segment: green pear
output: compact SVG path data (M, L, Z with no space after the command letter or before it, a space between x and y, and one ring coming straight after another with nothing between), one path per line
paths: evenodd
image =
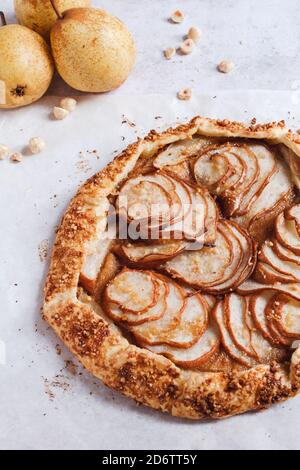
M131 34L119 19L100 9L86 8L75 8L66 11L56 22L51 30L50 36L52 51L57 69L61 76L69 85L77 90L88 92L105 92L117 88L126 80L135 63L135 44Z
M57 18L55 11L56 10L61 13L70 8L77 7L88 7L90 4L90 0L18 0L14 0L15 12L17 18L20 24L26 26L42 35L44 38L48 39L49 37L50 30Z
M54 65L48 45L40 35L26 27L16 24L12 24L8 25L4 24L0 29L0 108L13 108L27 105L37 100L45 93L49 86L54 72Z

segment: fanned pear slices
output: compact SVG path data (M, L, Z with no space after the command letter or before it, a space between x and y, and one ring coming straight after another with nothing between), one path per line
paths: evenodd
M205 303L206 316L205 327L195 343L187 348L172 346L168 343L157 345L144 344L145 347L153 352L161 354L171 359L176 364L184 368L201 368L218 352L220 343L218 330L212 317L211 316L211 312L217 300L211 295L206 295L200 297ZM190 291L189 303L193 298L199 297ZM203 315L200 309L198 314ZM183 314L182 321L184 318ZM194 305L196 305L194 300Z
M242 185L246 177L247 168L246 163L242 157L232 151L232 147L229 143L222 146L215 146L203 151L197 159L194 165L194 173L197 183L206 187L212 192L218 195L222 195L227 190L232 192Z
M300 339L300 302L286 295L282 294L279 294L275 296L273 305L275 321L277 327L281 334L287 337L296 339Z
M119 214L130 222L137 221L148 228L156 227L160 227L164 224L169 223L178 215L181 210L181 201L177 195L175 185L173 181L165 175L155 174L142 175L129 179L123 186L120 191L117 201L117 207Z
M214 244L216 236L216 229L218 218L218 210L215 201L205 189L197 188L178 180L173 179L176 185L176 190L183 204L182 217L170 225L163 228L160 233L160 238L165 240L172 239L178 239L183 238L190 241L200 242L202 244L209 245Z
M230 333L224 302L220 301L215 307L213 311L213 315L220 331L222 344L227 353L235 360L242 365L247 367L251 367L257 363L253 357L249 357L244 350L237 347ZM239 313L243 314L242 312Z
M166 300L169 293L169 284L156 276L155 278L158 284L158 295L157 302L153 306L148 308L144 311L138 314L127 311L122 310L119 304L110 301L106 298L104 305L107 315L115 321L123 323L127 326L139 325L149 321L157 320L163 316L166 310L167 305Z
M255 272L255 279L260 282L267 284L278 282L283 283L289 283L300 282L300 257L299 253L300 247L300 237L297 230L297 214L300 206L296 205L284 212L282 212L278 215L275 224L275 240L266 240L263 244L258 257L258 263Z
M297 204L285 211L285 217L287 220L291 220L294 221L297 233L299 233L298 234L300 238L300 204Z
M152 352L161 354L169 358L176 364L184 368L200 368L218 351L220 342L218 331L213 321L211 321L207 329L194 345L188 348L182 348L171 346L167 344L157 345L143 345Z
M222 154L218 153L214 150L210 150L199 157L196 162L194 166L195 176L197 179L197 183L206 187L211 191L214 191L217 195L220 191L221 187L226 185L228 180L232 175L236 176L237 172L234 168L225 152Z
M259 262L258 267L261 261L262 262L269 266L274 270L279 273L284 274L281 279L280 274L276 275L279 281L284 282L288 279L291 282L300 282L300 266L296 262L292 261L282 260L277 254L274 248L274 244L270 241L266 241L263 245L259 253L258 258ZM270 278L265 281L270 283Z
M248 228L249 233L257 240L263 240L273 226L273 222L278 214L289 205L293 197L293 184L290 177L290 172L286 164L280 160L276 160L277 171L274 172L268 180L262 191L245 214L244 214L235 218L236 222L245 227Z
M281 361L285 359L287 355L287 349L283 347L286 343L273 341L273 337L269 336L270 341L263 335L260 327L258 327L253 317L252 311L249 305L250 299L246 297L243 298L233 292L217 305L214 310L214 315L221 334L221 341L225 350L230 357L242 365L249 367L253 366L258 363L268 363L274 360ZM263 302L260 306L264 316L269 300L267 296L267 302ZM265 323L265 328L269 329L269 323ZM274 295L271 294L271 300Z
M251 343L251 336L246 319L247 313L247 299L234 293L225 296L223 308L225 313L226 324L232 339L236 346L241 350L254 359L258 359L256 354Z
M246 316L246 322L250 332L251 344L258 358L259 362L264 363L269 363L274 360L278 362L282 362L288 358L288 349L286 348L280 347L272 342L267 341L262 334L260 330L256 325L250 310L248 310ZM248 303L249 305L249 299L246 299Z
M215 246L211 247L205 247L201 249L186 251L165 263L164 267L173 277L181 279L188 284L197 288L208 287L219 283L223 276L227 266L229 266L233 257L232 245L226 234L221 231L218 226L216 241L215 239Z
M248 148L255 154L258 164L259 171L257 176L252 185L244 195L240 205L238 209L235 213L235 216L240 216L248 212L252 205L262 192L267 185L270 179L276 170L276 166L275 159L273 154L266 146L259 144L249 144Z
M169 292L166 299L167 306L164 314L160 319L132 327L131 330L138 340L144 343L153 344L160 344L162 337L166 338L169 333L176 328L177 328L181 321L183 312L187 302L186 296L183 288L167 278L163 277L161 278L169 284Z
M263 262L259 261L255 269L254 276L253 276L256 281L266 284L286 283L290 283L295 281L293 277L289 275L280 272L268 264Z
M276 343L280 344L280 345L289 347L293 341L292 339L286 336L281 332L277 322L278 318L278 314L277 309L278 305L277 296L271 297L265 309L265 314L267 321L268 327L272 335L275 339Z
M275 323L275 317L271 310L273 311L274 301L277 295L274 291L270 290L265 290L259 295L249 297L249 310L251 314L252 319L256 327L268 343L275 346L281 346L281 347L290 345L290 340L282 335L278 329Z
M143 344L148 344L155 345L166 344L170 346L181 348L189 348L195 344L203 334L207 327L208 322L207 305L204 300L199 294L194 294L196 295L186 297L186 299L181 318L180 323L173 329L168 330L164 329L156 330L156 334L150 337L147 333L147 326L150 332L156 322L150 322L142 327L144 339L144 341L141 336L140 328L134 328L132 331ZM168 315L168 306L165 313L165 315Z
M117 200L117 207L121 220L127 221L129 238L133 240L142 239L152 241L182 239L200 242L206 244L213 244L216 236L216 226L218 218L218 211L214 200L206 189L196 188L175 177L162 173L156 173L131 178L122 187Z
M174 277L182 280L187 284L204 291L218 294L228 292L241 283L252 273L256 256L256 246L244 229L238 226L233 222L224 220L219 222L216 242L214 247L209 247L198 250L186 251L165 263L164 269Z
M175 165L166 166L163 168L164 172L185 182L190 184L194 183L191 171L189 162L187 161L182 161L182 162Z
M274 283L270 284L265 284L256 281L252 279L248 279L236 288L240 294L245 295L259 293L267 289L269 289L275 292L280 292L285 293L289 295L293 298L300 301L300 283L293 283L283 284L279 282Z
M276 239L274 240L273 238L272 242L274 251L279 258L284 261L287 261L295 263L300 266L300 256L296 254L289 249L280 244Z
M153 163L156 168L161 169L167 166L172 166L177 165L184 161L188 158L196 154L205 146L211 144L212 140L205 137L198 137L189 139L185 139L172 144L168 145L168 147L160 152L155 159Z
M148 308L152 307L156 304L158 296L158 284L156 279L151 271L146 271L130 270L125 268L118 274L115 277L108 285L105 292L106 301L115 303L115 304L119 305L122 310L138 314L145 312Z
M211 290L212 293L224 293L233 290L252 274L255 267L257 252L257 247L255 242L251 238L246 231L233 222L228 220L229 221L224 222L228 232L231 234L234 255L231 266L227 268L225 275L227 279L217 286L214 286Z
M297 228L295 220L290 218L286 218L283 211L276 219L275 229L276 233L276 237L279 243L280 243L294 253L300 256L300 237Z
M128 262L134 264L142 266L151 266L156 265L173 257L182 252L186 247L188 242L185 240L166 240L166 243L152 243L140 242L134 243L128 242L121 245L117 248L117 253Z
M249 297L249 309L251 313L254 323L261 333L265 339L272 343L277 344L278 342L276 338L272 333L269 328L268 323L266 316L266 308L271 298L277 295L271 290L266 290L257 295L253 295Z
M259 197L276 171L276 165L274 155L265 145L259 144L249 144L245 145L228 143L221 146L217 146L205 149L198 158L194 165L194 174L197 182L207 187L211 191L220 197L226 216L240 217L247 214L250 210L252 206Z

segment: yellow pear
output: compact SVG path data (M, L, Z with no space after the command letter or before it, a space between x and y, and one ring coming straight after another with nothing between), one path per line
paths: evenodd
M55 23L51 30L50 36L52 51L56 66L60 75L69 85L77 90L88 92L106 92L118 87L126 80L135 63L135 44L131 34L119 19L102 10L90 8L75 8L66 11Z
M50 53L49 48L44 40L40 35L26 27L14 24L0 26L0 108L13 108L29 104L37 100L45 93L49 86L54 72L54 64Z
M69 8L78 7L88 7L90 4L90 0L51 0L27 0L14 0L15 12L17 18L20 24L26 26L42 35L44 38L48 39L49 37L50 30L57 18L55 11L55 9L60 13L62 13ZM53 9L52 2L54 6Z

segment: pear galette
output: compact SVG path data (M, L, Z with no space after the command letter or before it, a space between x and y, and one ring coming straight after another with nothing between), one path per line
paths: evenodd
M70 204L58 231L45 290L44 316L74 354L89 371L110 387L148 406L179 416L193 419L225 417L250 410L263 408L297 394L300 387L300 232L300 137L288 130L282 122L247 127L240 123L196 117L189 123L159 134L154 131L129 147L103 170L87 181Z

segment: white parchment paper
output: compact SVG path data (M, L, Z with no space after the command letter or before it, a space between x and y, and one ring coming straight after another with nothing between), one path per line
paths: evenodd
M121 96L113 95L80 97L77 110L64 121L54 121L50 115L52 106L58 103L58 98L48 97L30 107L12 111L0 111L0 143L7 143L13 151L25 151L23 163L0 162L0 416L0 448L19 449L251 449L300 449L300 397L276 406L267 411L248 414L220 422L190 422L176 419L142 407L110 390L85 372L41 318L40 313L43 286L49 259L49 248L53 241L55 228L77 188L85 179L103 167L126 145L153 128L160 130L188 119L197 114L214 117L244 120L248 122L255 116L259 122L285 118L291 127L300 127L300 108L297 92L229 92L198 96L187 102L178 101L174 96ZM46 141L46 148L40 155L26 156L26 144L31 136L42 136Z

